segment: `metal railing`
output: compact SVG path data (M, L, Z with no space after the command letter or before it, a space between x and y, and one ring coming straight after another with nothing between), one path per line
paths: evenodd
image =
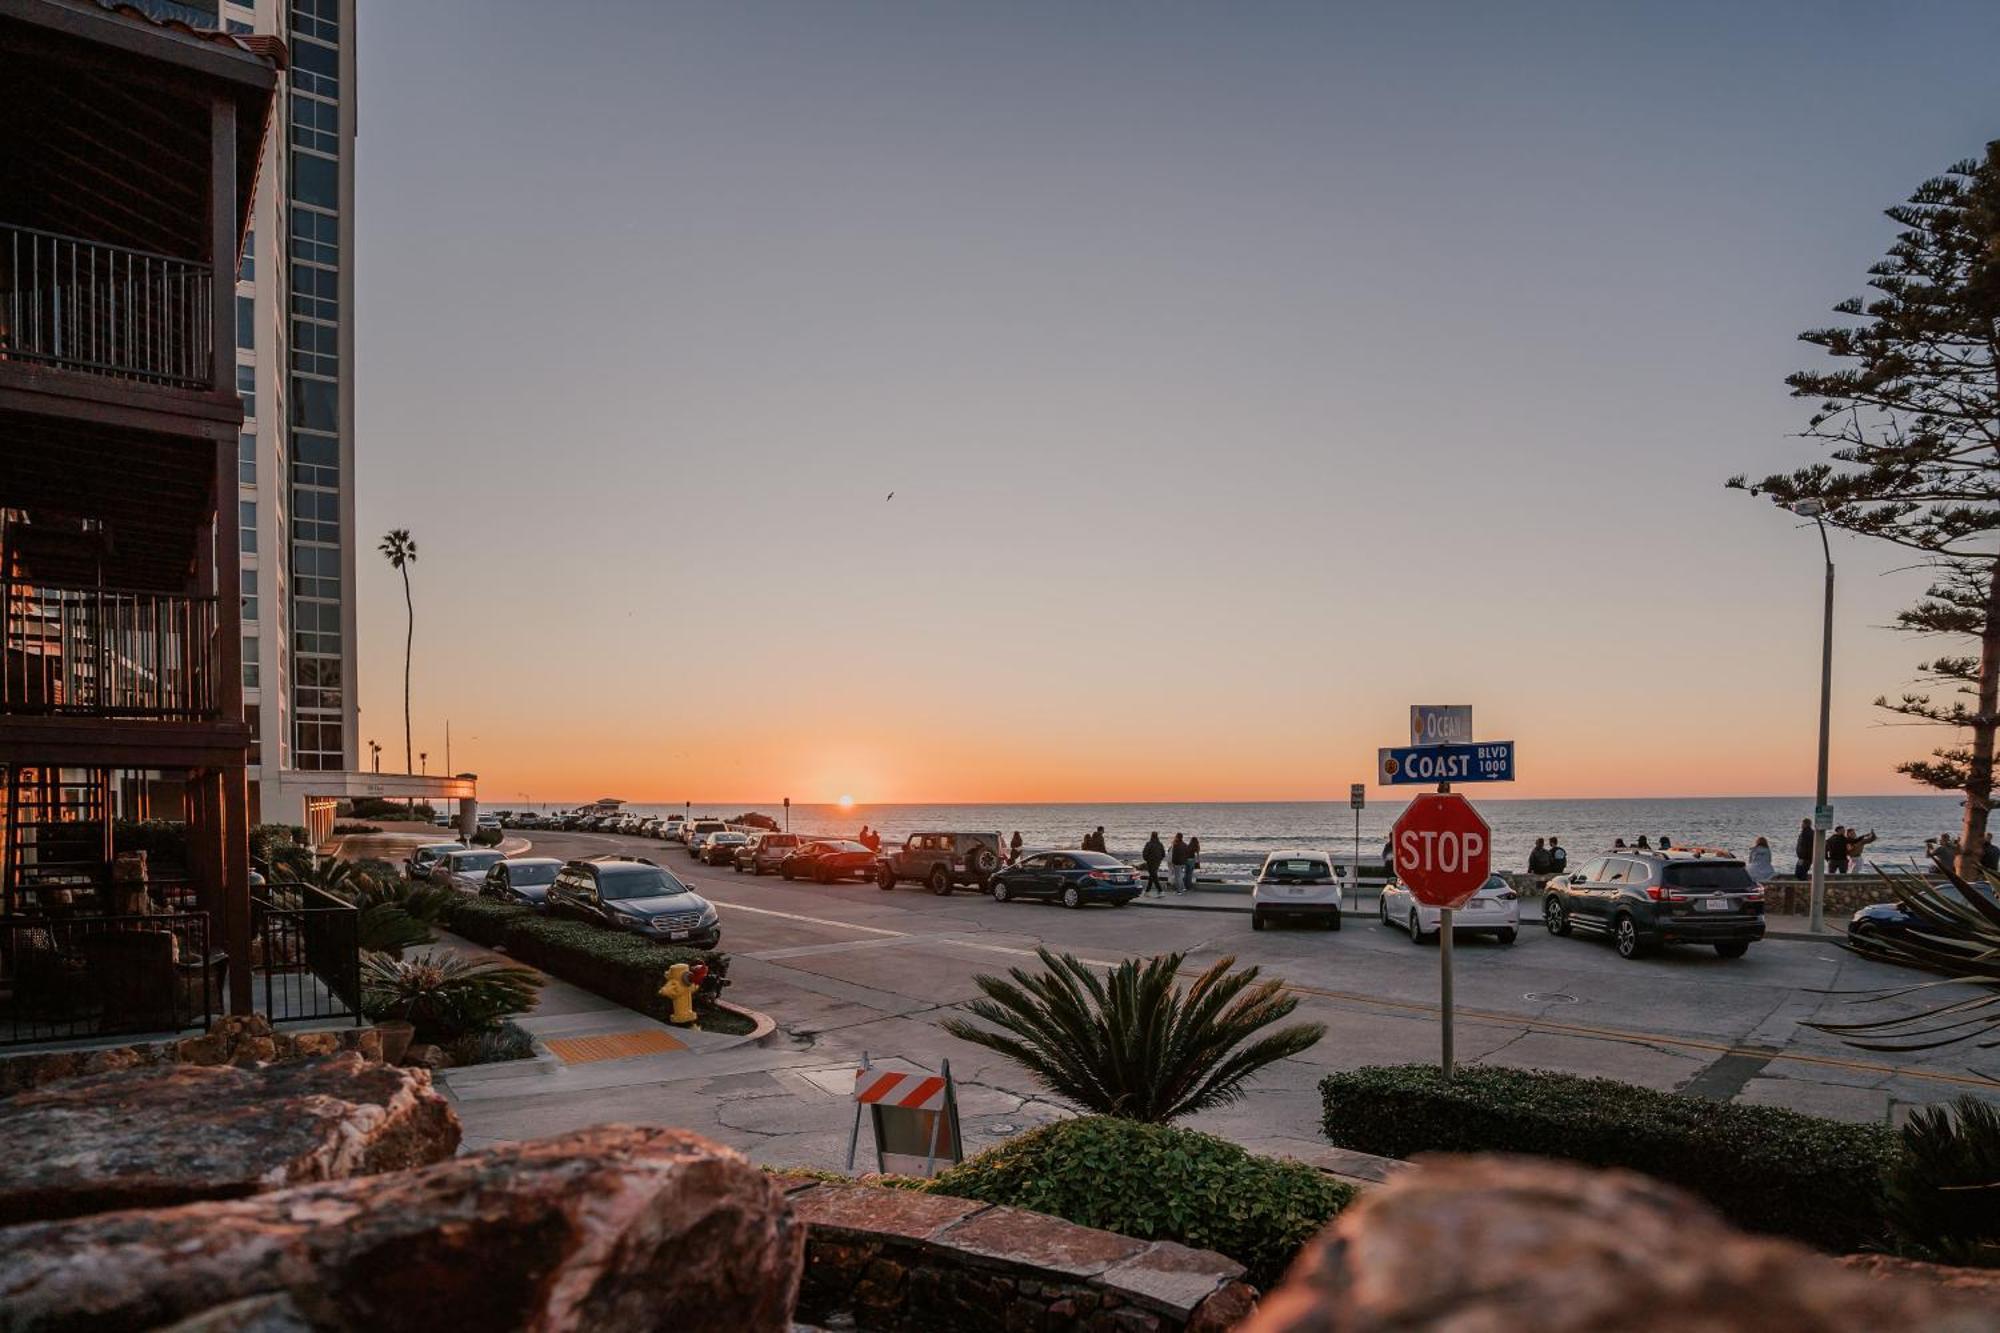
M0 713L189 720L206 720L219 716L217 598L44 584L7 583L5 587L4 673L0 673Z
M214 387L213 272L211 265L0 223L0 360L23 360L91 373L182 387Z
M311 885L273 884L253 890L252 919L253 978L261 991L262 1008L273 1024L348 1018L361 1023L359 912L355 905Z
M198 911L158 914L0 916L0 1046L79 1039L126 1033L167 1034L206 1028L220 1005L224 964L221 955L211 949L208 916Z

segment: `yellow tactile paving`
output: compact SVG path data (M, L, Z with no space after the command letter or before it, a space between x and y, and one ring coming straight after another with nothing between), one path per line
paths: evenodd
M567 1064L603 1061L686 1050L686 1044L667 1032L657 1029L577 1037L547 1039L544 1044Z

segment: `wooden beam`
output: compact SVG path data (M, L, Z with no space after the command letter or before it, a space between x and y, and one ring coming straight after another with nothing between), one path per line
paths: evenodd
M235 276L237 245L236 102L224 96L211 101L210 225L208 252L213 286L212 310L213 368L211 383L218 387L234 384L236 357L236 321Z
M251 968L252 907L249 892L247 789L244 768L240 762L217 770L221 864L218 889L222 907L224 946L228 955L229 1012L237 1014L251 1013L254 1007Z

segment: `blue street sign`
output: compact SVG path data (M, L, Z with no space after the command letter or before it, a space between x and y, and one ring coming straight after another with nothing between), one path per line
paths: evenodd
M1514 780L1514 741L1487 741L1473 744L1385 747L1378 751L1378 781L1380 785L1434 784L1440 782L1489 782Z
M1412 705L1410 709L1411 725L1410 746L1431 746L1473 743L1471 705Z

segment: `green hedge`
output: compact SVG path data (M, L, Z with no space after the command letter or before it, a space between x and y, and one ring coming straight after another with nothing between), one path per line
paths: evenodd
M533 907L489 899L460 895L447 906L444 922L451 931L482 946L495 949L504 943L506 931L516 921L535 917L537 913Z
M1505 1152L1537 1155L1643 1172L1690 1191L1745 1229L1793 1236L1828 1249L1848 1252L1883 1240L1883 1176L1896 1151L1896 1136L1884 1127L1844 1123L1775 1108L1716 1102L1602 1079L1482 1066L1462 1067L1447 1083L1434 1065L1370 1067L1328 1076L1321 1083L1325 1134L1338 1146L1402 1159L1422 1152Z
M448 909L447 924L452 931L487 947L503 948L512 957L637 1011L665 1020L671 1015L671 1003L657 994L667 968L678 962L708 964L709 973L695 997L697 1011L711 1011L727 984L728 954L660 944L632 933L612 930L585 922L549 917L526 906L467 896L459 899Z
M1252 1282L1267 1289L1274 1285L1301 1246L1353 1199L1353 1190L1309 1166L1257 1156L1230 1142L1191 1130L1106 1117L1087 1117L1050 1124L1008 1141L940 1174L930 1185L930 1192L1024 1208L1141 1239L1165 1239L1221 1252L1246 1265Z

